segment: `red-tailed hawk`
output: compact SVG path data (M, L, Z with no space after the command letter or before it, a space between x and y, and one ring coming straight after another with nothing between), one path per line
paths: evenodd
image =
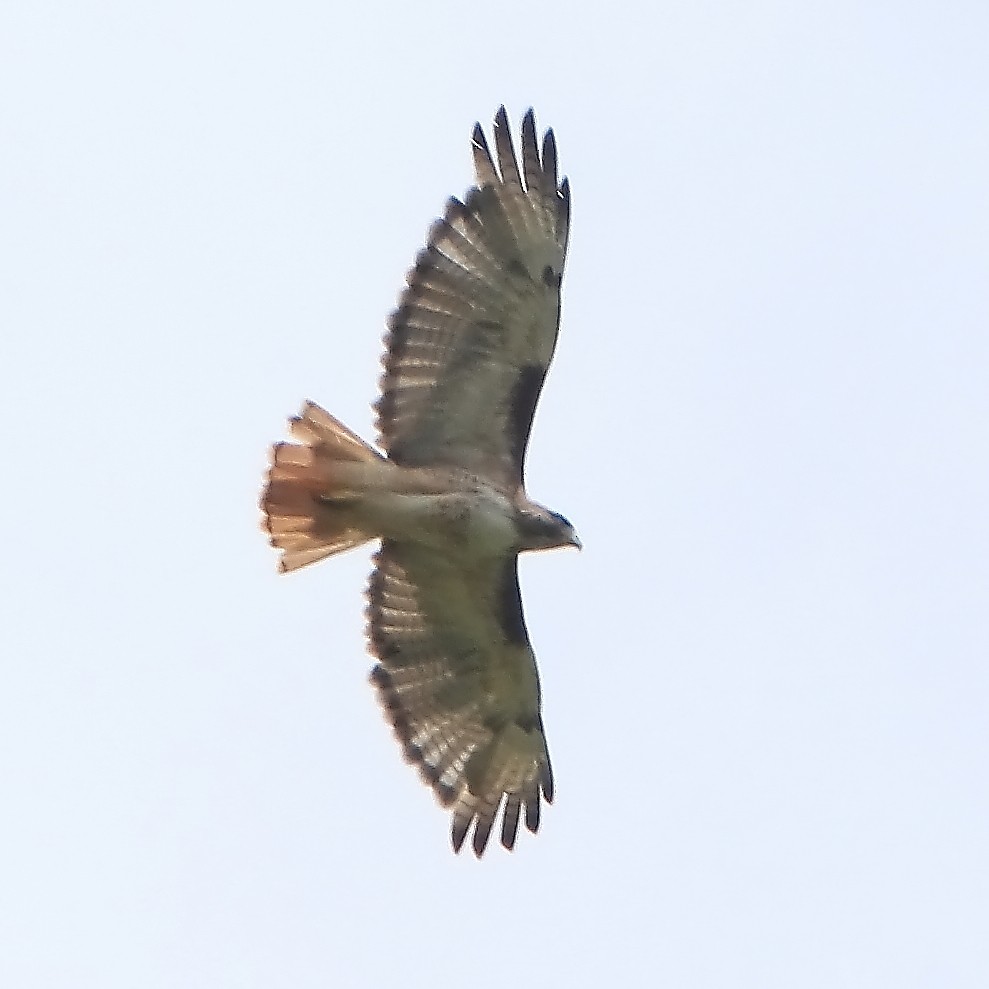
M372 540L381 539L367 593L368 639L377 663L370 676L405 754L444 805L452 808L452 844L459 851L473 825L473 850L480 857L501 807L501 844L512 849L521 814L532 833L539 825L541 799L552 802L553 778L542 724L539 679L523 616L517 571L519 552L580 544L569 521L529 500L524 488L524 459L533 416L558 335L561 283L569 231L570 193L568 181L559 182L554 132L547 130L540 149L532 110L522 120L520 169L503 106L495 116L493 156L479 124L474 127L472 143L476 182L462 202L453 197L431 229L388 325L381 392L376 406L380 453L311 401L289 423L294 443L275 444L261 505L272 544L281 551L280 569L290 571Z

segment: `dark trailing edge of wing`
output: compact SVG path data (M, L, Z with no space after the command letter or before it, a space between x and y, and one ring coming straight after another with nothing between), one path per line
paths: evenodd
M368 637L372 653L379 661L370 674L370 679L378 691L378 696L407 762L415 767L423 780L431 787L440 803L447 807L455 798L456 792L440 779L447 766L430 764L422 751L412 740L412 727L394 677L407 662L397 643L381 633L383 622L380 603L384 579L378 563L389 553L390 543L384 542L374 561L376 565L371 575L368 587L366 612Z
M440 803L444 806L449 806L456 797L455 791L441 779L442 773L441 767L431 765L425 758L420 748L411 741L411 727L393 680L392 675L386 667L380 663L371 670L370 679L379 692L379 696L395 735L402 747L404 757L408 763L416 768L422 778L433 790Z

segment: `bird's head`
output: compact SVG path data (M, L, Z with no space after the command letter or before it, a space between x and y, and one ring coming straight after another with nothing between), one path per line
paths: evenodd
M522 550L535 550L571 546L581 549L582 545L571 523L562 515L531 502L519 508L518 521Z

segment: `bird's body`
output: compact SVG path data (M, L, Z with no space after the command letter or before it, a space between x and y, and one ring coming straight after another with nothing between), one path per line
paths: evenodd
M454 814L452 840L458 851L472 825L474 852L482 854L499 808L502 814L501 841L512 848L521 813L532 832L538 827L540 798L551 801L554 787L542 726L539 680L522 613L517 571L519 552L579 543L570 523L527 498L522 468L533 414L555 344L559 315L559 294L569 226L569 185L557 183L555 142L548 131L539 154L532 111L523 120L521 172L501 109L495 121L497 168L479 126L472 137L478 183L462 201L449 200L445 217L434 225L390 323L382 391L377 407L382 455L311 401L289 423L294 442L275 444L262 506L273 545L282 551L281 568L290 571L372 540L381 540L368 590L368 636L378 663L370 676L407 756Z
M410 542L453 557L461 556L465 563L499 558L515 549L520 549L515 504L505 493L487 484L480 478L465 471L450 470L439 477L422 477L420 468L397 468L408 476L403 480L410 488L400 493L392 492L373 506L374 528L383 538ZM421 484L425 490L415 490Z

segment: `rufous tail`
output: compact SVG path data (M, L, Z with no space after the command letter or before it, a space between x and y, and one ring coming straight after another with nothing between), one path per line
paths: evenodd
M377 537L378 533L365 531L361 526L361 502L364 492L379 485L382 473L393 467L381 455L330 414L314 403L306 402L298 416L290 418L288 427L295 443L281 442L271 447L269 472L260 503L264 515L263 528L269 533L271 544L281 551L280 571L291 571L360 545Z

